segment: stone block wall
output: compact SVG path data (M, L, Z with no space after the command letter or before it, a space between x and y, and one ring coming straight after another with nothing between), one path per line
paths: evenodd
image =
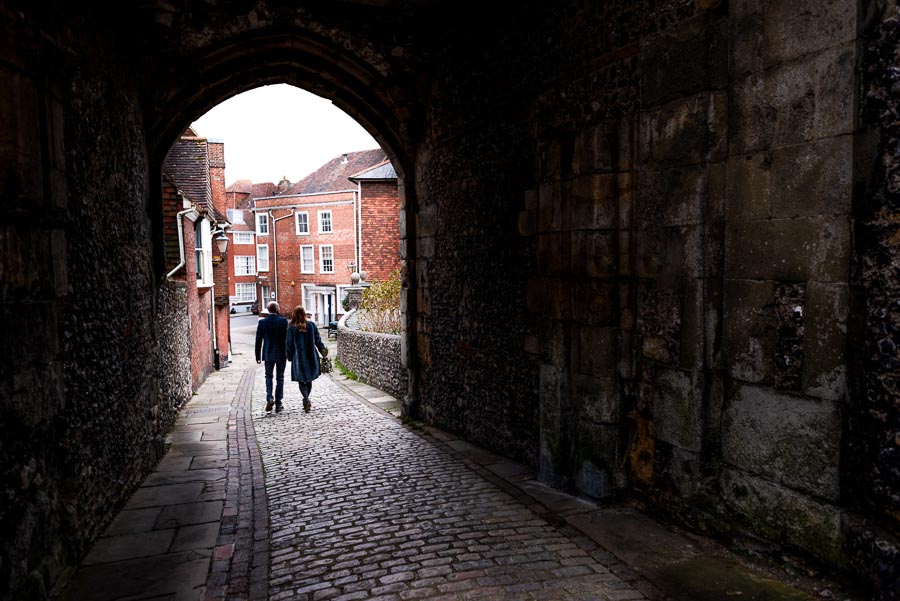
M544 481L599 498L633 496L684 524L709 527L730 538L749 531L800 548L833 565L843 562L848 501L841 467L849 389L851 213L872 160L856 124L858 35L867 25L856 1L818 2L692 1L551 6L530 3L499 21L485 19L480 27L493 30L476 50L451 45L438 57L427 118L430 132L417 164L417 333L421 402L425 419L536 464ZM490 300L507 308L502 316L493 313ZM471 119L472 105L484 107Z
M377 333L348 328L345 323L352 312L341 318L338 327L337 350L336 355L341 364L359 376L361 380L399 399L403 399L408 393L407 368L401 364L401 337L396 335Z
M399 354L413 381L407 409L474 442L536 466L545 480L568 490L603 498L630 497L682 523L731 537L762 536L840 566L848 559L890 598L897 549L886 541L897 532L895 147L896 27L884 1L632 0L621 2L522 2L507 10L472 14L437 4L416 16L372 6L199 5L186 12L148 1L112 14L63 3L0 0L0 77L8 92L0 101L0 234L5 242L0 299L9 341L2 367L2 481L0 590L36 595L77 559L157 456L162 423L159 375L151 360L159 347L157 291L165 256L158 163L191 118L238 91L273 82L291 82L330 98L377 134L401 175L399 225L408 321ZM859 90L867 92L865 120L858 120Z

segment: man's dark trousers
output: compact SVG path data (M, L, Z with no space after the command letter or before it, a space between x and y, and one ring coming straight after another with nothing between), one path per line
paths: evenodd
M271 401L273 397L273 371L276 382L274 397L276 403L280 408L283 395L284 374L286 362L285 342L288 323L287 319L277 314L271 314L259 321L256 336L255 353L257 362L264 361L265 366L267 401Z
M266 400L269 401L273 399L273 372L274 370L275 384L274 399L277 406L281 406L282 402L284 385L284 374L286 366L286 358L283 358L279 361L265 361Z

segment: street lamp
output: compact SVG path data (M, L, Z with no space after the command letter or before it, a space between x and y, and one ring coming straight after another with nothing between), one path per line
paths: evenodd
M219 251L220 255L226 255L229 240L226 235L225 237L224 232L218 235L215 239L216 244Z

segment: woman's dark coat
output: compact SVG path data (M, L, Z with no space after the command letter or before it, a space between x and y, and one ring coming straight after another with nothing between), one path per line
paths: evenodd
M314 323L307 321L305 333L295 326L290 326L287 331L286 344L287 359L291 362L291 381L308 382L317 378L320 374L320 364L318 349L325 353L325 346L321 339L317 328Z

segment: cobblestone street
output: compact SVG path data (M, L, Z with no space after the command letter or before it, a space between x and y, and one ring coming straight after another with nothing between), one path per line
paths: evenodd
M270 599L292 599L590 599L619 600L644 598L553 526L452 455L388 415L357 400L325 376L314 382L312 413L303 413L296 388L286 383L286 412L266 416L258 409L265 393L262 371L258 370L254 394L254 420L265 471L271 523Z

